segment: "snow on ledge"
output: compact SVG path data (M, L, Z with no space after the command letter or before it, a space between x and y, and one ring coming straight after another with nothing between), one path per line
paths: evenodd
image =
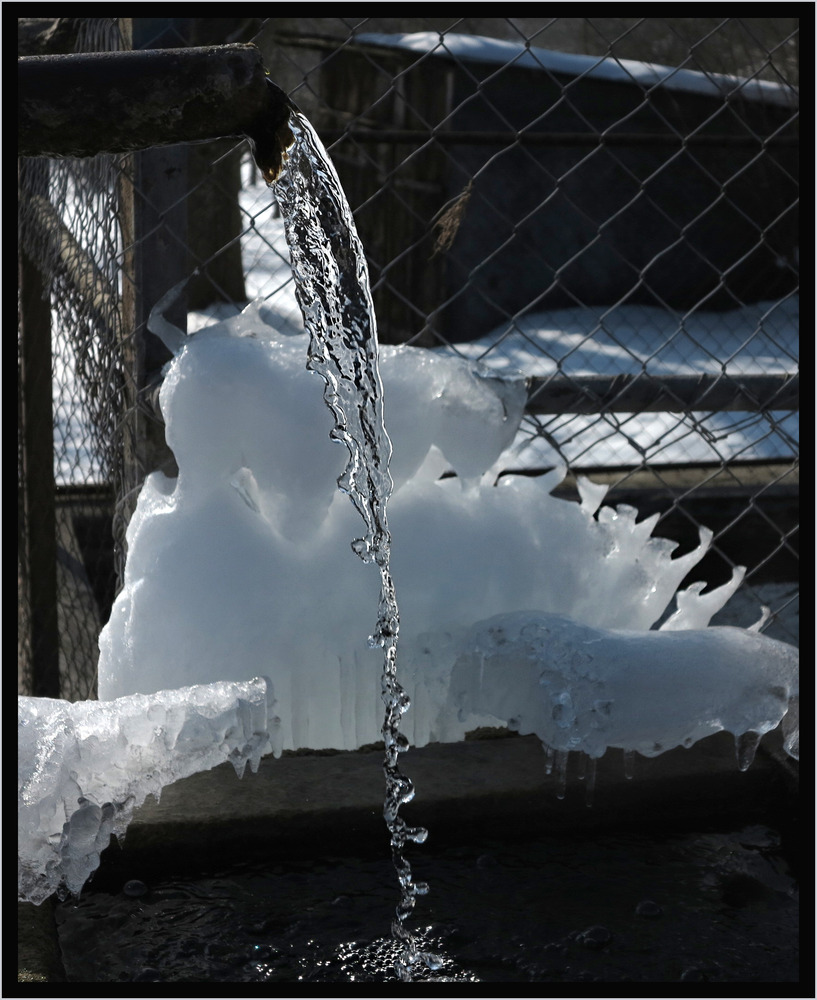
M366 33L355 36L357 44L403 49L418 53L453 59L537 69L572 76L636 84L648 89L660 86L684 92L721 96L736 94L742 98L781 105L798 106L799 93L789 85L723 74L707 73L633 60L568 53L526 46L521 43L481 36L455 33L442 36L436 31L400 34Z

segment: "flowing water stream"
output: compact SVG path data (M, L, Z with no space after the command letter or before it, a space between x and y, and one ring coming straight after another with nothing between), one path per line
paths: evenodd
M403 850L408 842L423 843L428 832L420 827L409 827L399 814L400 806L412 799L414 792L410 779L399 770L398 755L409 747L399 721L409 707L409 698L397 679L398 605L389 565L390 538L386 510L392 487L389 465L392 447L384 426L382 385L379 372L377 334L365 257L341 183L327 153L306 117L293 109L289 124L294 140L274 189L284 218L298 300L310 340L307 367L325 379L324 399L335 420L330 437L346 445L350 458L337 486L348 495L365 522L365 535L351 543L353 549L364 562L374 562L380 571L381 585L377 623L369 645L383 648L382 697L385 704L384 737L386 786L384 815L391 838L392 855L400 886L400 899L391 929L403 952L395 967L401 980L411 981L413 966L419 961L433 970L440 962L434 954L420 951L406 923L418 896L427 893L427 884L415 881Z

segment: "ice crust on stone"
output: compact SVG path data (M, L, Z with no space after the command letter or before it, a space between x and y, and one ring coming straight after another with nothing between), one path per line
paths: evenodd
M78 893L90 874L99 866L99 856L114 833L121 840L136 808L151 794L158 799L165 785L229 760L241 778L247 762L255 773L263 754L281 752L272 686L265 677L127 696L113 701L69 702L55 699L18 697L18 897L38 905L56 891Z
M414 702L402 728L414 744L457 738L474 725L527 719L545 742L564 737L564 727L554 727L545 684L531 681L518 664L537 662L515 617L505 666L501 649L482 655L484 623L499 616L526 616L535 632L548 619L574 652L576 690L583 690L588 645L603 688L616 692L609 727L581 712L569 738L593 756L604 745L638 749L682 744L720 726L738 735L767 729L785 716L795 681L780 682L781 661L796 670L797 650L750 631L706 628L740 584L744 570L736 569L730 582L707 593L698 583L676 595L680 582L705 554L712 536L704 529L697 549L674 559L675 543L651 536L658 515L640 521L634 508L601 506L605 488L581 480L581 504L552 497L564 469L539 478L501 474L522 415L527 391L522 376L501 379L480 365L417 348L379 347L387 427L392 440L391 565L400 607L399 670ZM125 585L100 640L99 691L104 699L180 685L269 674L275 687L283 748L355 748L380 738L379 656L368 646L378 594L376 575L350 553L350 542L361 533L357 513L336 487L347 455L328 438L331 421L321 397L321 380L305 370L306 336L279 334L253 305L242 314L188 337L167 370L160 403L180 472L176 481L154 473L146 482L130 525ZM677 696L705 660L710 680L687 698ZM675 595L678 608L658 631L654 627ZM501 714L495 696L510 676ZM738 683L741 658L752 683ZM763 677L781 696L766 697ZM629 646L636 669L628 676ZM756 718L752 698L765 707Z

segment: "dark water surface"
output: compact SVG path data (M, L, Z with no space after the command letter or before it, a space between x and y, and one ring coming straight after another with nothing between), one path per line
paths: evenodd
M430 842L412 855L418 877L433 879L435 889L416 912L417 942L444 957L440 971L417 970L416 981L527 982L798 982L798 891L778 833L765 825L725 831L670 835L630 832L606 833L587 838L533 838L434 848ZM56 918L69 982L395 982L399 944L384 936L395 904L390 859L382 857L278 857L267 863L244 863L192 878L139 881L138 870L117 886L87 886L80 900L59 904Z

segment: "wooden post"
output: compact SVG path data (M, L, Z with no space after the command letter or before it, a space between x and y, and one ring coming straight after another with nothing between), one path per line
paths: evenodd
M19 265L21 347L20 370L20 416L23 442L22 467L23 482L22 493L23 533L28 549L21 554L28 573L22 573L28 611L28 636L31 661L32 696L60 698L59 643L57 604L55 486L53 466L53 445L51 315L49 295L41 273L25 252L21 250Z
M186 145L170 145L127 154L122 158L119 194L119 213L123 244L122 319L122 352L125 381L122 401L123 471L115 533L115 558L120 586L124 567L124 530L135 507L136 496L146 474L158 468L171 475L176 473L175 460L164 439L164 426L157 420L151 419L148 396L159 380L161 367L172 357L162 343L146 329L152 304L188 274L186 193L188 188ZM185 332L187 324L187 296L181 295L167 318ZM123 39L136 45L143 41L145 26L129 18L123 28Z
M144 412L145 398L159 381L161 368L172 357L160 340L146 329L151 308L169 289L188 275L187 220L185 196L187 192L187 149L183 145L145 150L128 156L120 184L120 215L124 248L122 299L124 345L128 383L125 403L128 423L134 423L127 435L134 449L128 459L135 464L131 488L140 484L145 473L161 467L170 474L175 474L175 462L164 441L163 427ZM185 332L187 324L187 299L181 295L168 319Z

